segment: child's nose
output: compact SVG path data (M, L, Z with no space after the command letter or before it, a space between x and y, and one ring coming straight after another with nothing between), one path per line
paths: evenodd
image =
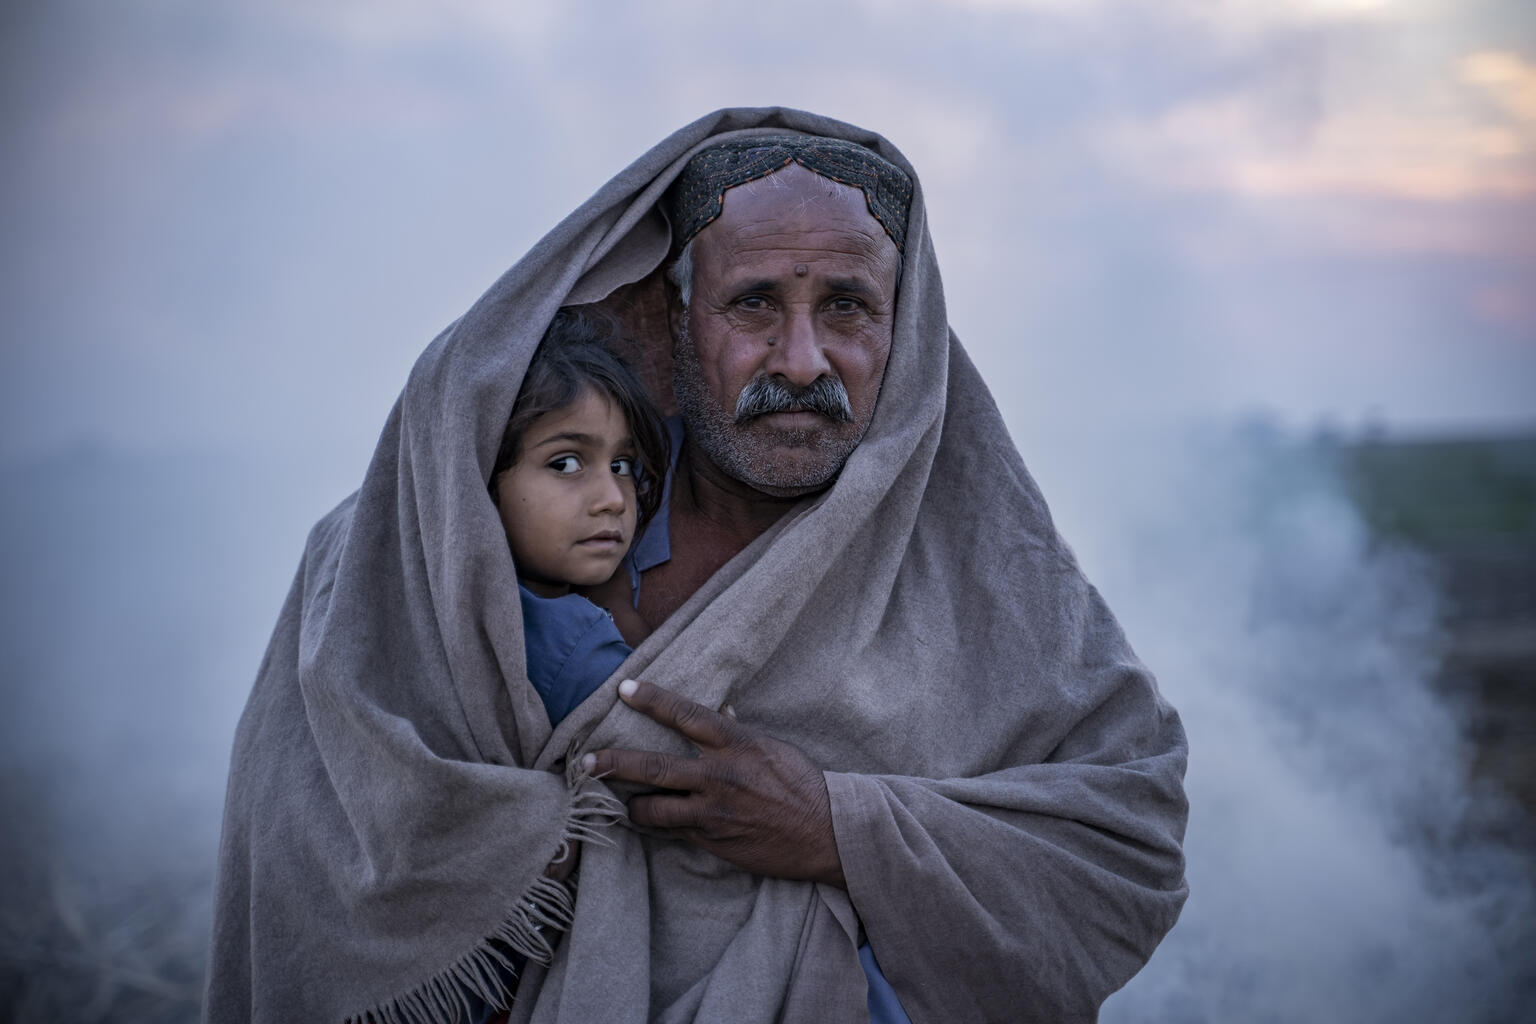
M628 498L618 476L612 473L599 474L592 502L592 510L594 514L613 513L623 513Z

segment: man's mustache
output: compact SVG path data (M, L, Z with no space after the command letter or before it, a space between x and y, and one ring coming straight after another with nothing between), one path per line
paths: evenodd
M807 411L819 414L837 423L852 423L853 415L847 392L840 379L834 376L822 375L804 388L797 388L776 376L760 376L749 382L738 397L735 413L735 422L739 424L766 414Z

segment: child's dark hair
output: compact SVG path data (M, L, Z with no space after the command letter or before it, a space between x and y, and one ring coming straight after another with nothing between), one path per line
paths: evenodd
M617 319L599 306L561 307L537 347L506 425L488 485L493 502L498 500L497 485L500 475L514 465L521 454L523 434L536 418L566 407L578 399L583 389L589 387L617 404L630 429L636 451L637 528L645 525L659 509L671 445L661 417L632 369L608 347L619 339L620 329Z

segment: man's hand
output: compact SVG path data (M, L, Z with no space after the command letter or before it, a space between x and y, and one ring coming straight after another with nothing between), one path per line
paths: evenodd
M629 800L629 815L634 824L693 844L745 870L765 876L817 881L846 887L835 840L828 793L821 770L793 745L754 732L734 719L651 684L625 680L618 689L625 703L690 740L699 750L699 757L682 757L647 751L605 749L586 755L582 765L589 774L647 784L669 792L638 795Z

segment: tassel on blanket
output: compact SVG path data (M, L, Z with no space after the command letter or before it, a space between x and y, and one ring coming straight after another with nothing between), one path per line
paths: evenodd
M504 980L516 975L512 954L546 965L551 963L558 935L569 929L574 915L574 875L567 884L541 876L535 878L504 924L454 964L408 992L348 1019L348 1024L461 1024L470 1014L469 994L501 1010L510 1006L512 994ZM572 758L566 776L573 795L553 864L563 862L571 853L574 842L612 846L606 830L625 817L625 807L595 779L579 770L579 758Z

